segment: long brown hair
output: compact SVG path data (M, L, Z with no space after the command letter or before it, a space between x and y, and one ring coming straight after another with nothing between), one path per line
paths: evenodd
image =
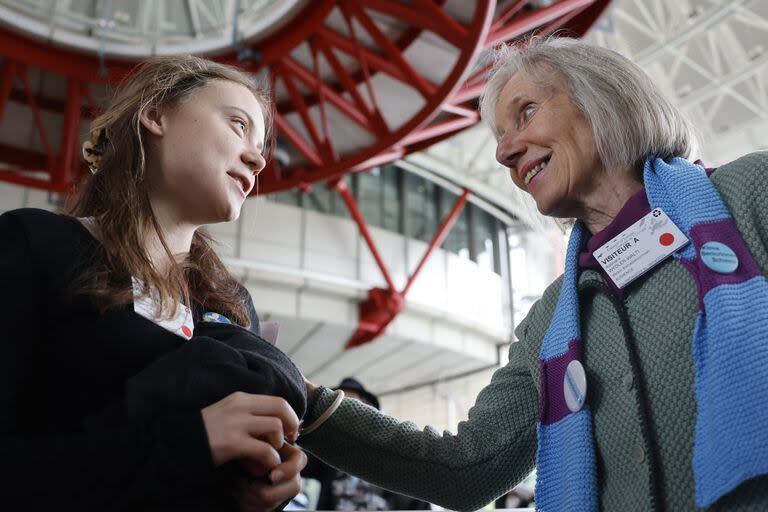
M211 237L201 228L194 233L189 254L183 262L177 262L167 245L161 228L150 205L148 191L146 142L148 135L139 118L144 111L177 105L197 89L217 80L231 81L245 86L252 91L262 107L267 131L265 157L272 140L272 107L264 90L247 74L236 68L193 56L155 57L142 63L117 89L105 111L92 121L90 138L83 147L93 174L83 185L71 213L78 217L93 217L97 220L101 245L101 256L83 272L76 282L76 291L92 298L102 312L130 303L133 299L132 287L126 285L133 276L143 283L145 296L154 288L159 297L158 314L175 315L179 301L191 306L194 302L205 308L225 315L240 325L249 326L250 320L244 301L242 288L213 250ZM147 233L156 233L171 263L171 269L167 274L159 272L148 256L146 245Z

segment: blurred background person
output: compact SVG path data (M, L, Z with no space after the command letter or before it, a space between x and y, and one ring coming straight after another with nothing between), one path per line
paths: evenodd
M302 477L314 479L320 482L320 491L315 510L430 510L430 504L410 497L392 492L382 488L332 467L313 455L308 454L308 464L302 472ZM351 377L346 377L334 389L343 391L345 396L379 410L380 406L378 397L369 391L357 380Z

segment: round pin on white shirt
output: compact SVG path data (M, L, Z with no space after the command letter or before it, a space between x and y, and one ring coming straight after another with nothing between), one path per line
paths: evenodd
M564 377L563 387L566 404L570 411L575 412L579 411L585 403L587 387L586 376L583 365L577 360L573 360L568 365Z

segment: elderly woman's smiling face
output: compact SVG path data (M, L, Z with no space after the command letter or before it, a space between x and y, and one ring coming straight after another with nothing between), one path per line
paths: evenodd
M586 118L574 104L557 79L547 80L553 86L544 86L521 73L517 73L507 83L500 95L495 111L495 121L499 138L496 154L497 161L508 168L515 185L532 195L540 212L545 215L557 217L581 217L604 174L592 130Z

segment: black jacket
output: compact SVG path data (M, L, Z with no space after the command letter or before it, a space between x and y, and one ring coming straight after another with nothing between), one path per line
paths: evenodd
M72 280L99 255L99 244L76 218L25 208L0 215L0 309L5 320L0 336L0 440L0 499L7 510L225 510L234 506L229 495L227 472L214 467L199 409L238 389L269 394L271 385L277 394L284 394L282 387L295 388L301 375L278 350L258 338L258 319L249 296L245 297L252 320L251 332L236 326L205 325L196 319L195 345L133 312L132 304L101 315L89 299L70 294ZM298 412L304 412L303 382L285 396Z

